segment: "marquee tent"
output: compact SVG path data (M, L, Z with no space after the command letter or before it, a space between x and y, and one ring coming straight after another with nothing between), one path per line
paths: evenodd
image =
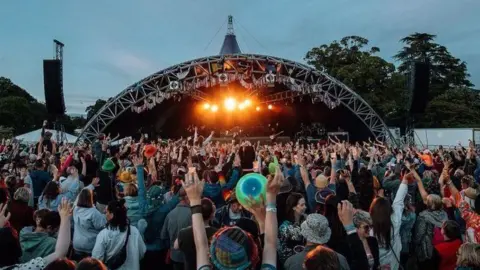
M40 137L42 129L38 129L21 135L19 135L14 138L25 143L34 143L38 141ZM75 141L79 138L75 136L64 132L59 134L62 136L61 141L67 142L70 143L75 143ZM53 134L52 138L54 139L52 140L57 140L57 131L49 129L45 129L45 131L49 131Z

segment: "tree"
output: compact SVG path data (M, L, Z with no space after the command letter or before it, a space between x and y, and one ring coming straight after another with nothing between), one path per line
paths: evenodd
M305 59L309 64L314 66L318 69L324 70L329 74L338 79L358 93L374 108L379 115L393 122L404 122L405 108L399 104L405 104L406 97L404 88L405 82L404 76L396 72L394 64L388 62L375 54L381 50L377 47L373 47L367 48L369 41L365 38L357 36L347 36L338 41L334 41L330 44L324 44L318 47L311 49L306 55Z
M108 102L102 99L98 99L95 103L96 104L87 107L85 111L87 114L87 121L97 113L97 112Z
M465 62L451 55L447 48L434 42L437 36L425 33L415 33L399 40L406 45L393 57L400 62L398 69L401 73L409 72L411 63L416 61L429 63L431 68L431 85L430 100L437 96L442 94L452 87L472 87L473 85L468 78L470 77L467 71L467 67Z

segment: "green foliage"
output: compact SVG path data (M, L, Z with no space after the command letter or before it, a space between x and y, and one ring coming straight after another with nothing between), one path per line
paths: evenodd
M91 105L87 107L85 111L87 114L87 120L88 120L96 114L96 113L108 102L102 99L98 99L95 103L94 105Z
M329 74L341 81L363 97L385 121L387 125L405 127L407 114L406 107L410 93L406 86L406 80L412 61L428 61L431 65L429 101L425 114L416 116L417 126L426 127L480 127L480 116L477 112L480 108L480 99L477 93L469 88L473 86L469 79L466 63L451 55L447 48L434 42L437 36L424 33L415 33L400 40L405 45L394 57L398 62L398 69L392 64L375 54L381 50L377 47L368 47L369 42L366 38L355 36L347 36L340 40L311 49L306 55L305 60L316 68L324 70Z
M39 102L23 89L15 84L10 80L0 76L0 125L6 128L10 128L13 130L13 134L20 134L41 128L43 121L48 118L47 111L45 105ZM85 120L72 120L69 116L65 115L58 120L59 123L63 124L66 132L73 133L74 129L81 127L83 127Z

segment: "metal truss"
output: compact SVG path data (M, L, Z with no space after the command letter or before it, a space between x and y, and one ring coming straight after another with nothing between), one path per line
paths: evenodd
M236 54L234 55L224 55L205 57L185 62L165 69L151 75L130 86L108 101L88 122L80 135L78 139L92 142L100 134L114 121L127 110L132 110L133 106L144 103L149 99L157 99L157 104L164 100L158 98L159 94L173 93L170 89L170 82L177 81L185 85L198 84L200 80L207 81L215 80L219 73L254 81L264 80L268 73L271 73L273 66L276 82L287 86L288 91L259 97L262 102L271 102L294 98L299 96L308 95L313 96L326 93L332 101L338 101L356 115L369 129L374 137L383 141L393 137L385 123L366 101L356 93L341 82L322 71L317 70L309 66L296 62L276 57L252 54ZM197 100L207 100L207 95L200 90L207 87L197 87L191 91L184 91L180 90L174 94L188 95ZM246 90L246 94L253 94L262 95L262 90L255 87Z

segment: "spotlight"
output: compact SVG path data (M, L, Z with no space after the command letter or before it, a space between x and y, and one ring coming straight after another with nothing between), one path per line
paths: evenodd
M243 103L242 103L241 104L240 103L238 107L241 111L242 110L247 106Z
M261 109L258 105L256 108L256 111L260 111Z
M205 103L203 106L204 109L209 109L211 107L209 103Z
M251 101L248 99L244 101L245 106L250 106L251 105Z
M270 105L268 105L268 109L271 110L273 109L273 107L270 103Z
M171 81L169 84L169 89L172 90L180 90L180 83L177 81Z
M226 99L224 104L226 109L230 111L234 110L236 106L236 100L233 98L228 98Z
M212 105L214 106L210 106L212 107L210 108L212 112L214 112L218 111L218 106L216 105Z

